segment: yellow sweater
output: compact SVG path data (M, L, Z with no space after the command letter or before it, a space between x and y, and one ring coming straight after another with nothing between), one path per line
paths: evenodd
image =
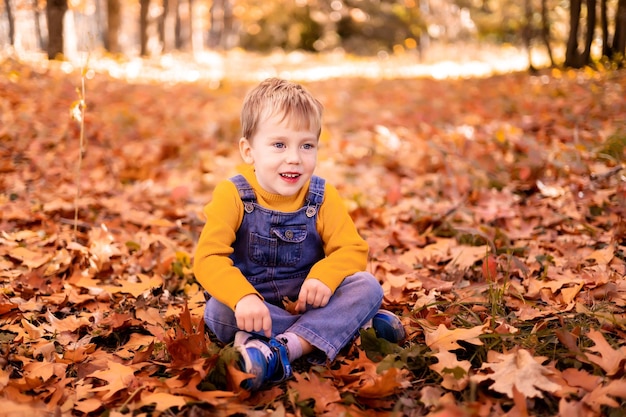
M234 251L231 246L235 239L236 233L242 222L244 211L243 205L235 185L229 180L223 180L215 188L211 202L204 207L206 222L198 242L194 258L194 273L197 280L210 295L233 309L241 298L249 294L259 294L240 271L228 256ZM307 278L315 278L323 282L334 292L344 278L357 272L365 270L369 247L359 234L336 188L326 182L324 200L318 213L317 229L324 246L325 257L313 266ZM240 171L255 191L258 203L262 206L276 211L289 212L295 211L303 206L308 192L308 184L293 196L283 196L269 193L262 189L257 181L252 166L247 166Z

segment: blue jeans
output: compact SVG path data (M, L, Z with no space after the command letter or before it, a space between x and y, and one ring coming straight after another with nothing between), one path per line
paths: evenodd
M319 308L308 307L304 313L292 315L284 309L266 302L272 318L272 337L285 332L292 332L304 339L316 348L323 352L328 360L333 361L341 349L353 341L360 328L370 320L376 314L382 303L383 293L382 287L374 276L366 272L360 272L346 278L336 290L325 307ZM211 297L206 304L204 318L206 324L219 340L225 343L231 343L238 329L233 310Z

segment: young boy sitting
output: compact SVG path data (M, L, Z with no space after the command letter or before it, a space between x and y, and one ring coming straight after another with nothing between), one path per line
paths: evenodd
M323 106L300 85L273 77L262 82L245 97L241 114L242 136L238 148L245 163L239 175L219 183L214 190L212 200L204 209L206 220L194 257L194 272L197 279L211 297L206 304L204 319L209 329L224 343L232 343L241 353L241 370L253 376L241 385L249 391L280 382L292 376L290 363L304 354L332 362L340 350L354 340L361 328L372 326L379 336L397 344L405 338L405 330L395 314L380 309L384 293L377 279L365 270L369 246L360 236L336 188L313 174L316 166ZM285 301L295 302L295 310L287 311Z

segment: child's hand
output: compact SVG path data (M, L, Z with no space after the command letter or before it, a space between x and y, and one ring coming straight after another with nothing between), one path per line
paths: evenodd
M301 288L296 306L296 311L301 312L305 312L307 304L313 306L311 307L317 308L326 306L330 299L332 292L329 287L317 279L312 278L305 280Z
M266 337L271 337L272 322L269 310L261 298L255 294L250 294L241 298L235 307L235 316L238 328L247 332L258 332L263 331Z

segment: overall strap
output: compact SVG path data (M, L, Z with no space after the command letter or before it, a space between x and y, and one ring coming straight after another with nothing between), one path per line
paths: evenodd
M241 199L244 204L244 210L249 213L253 211L253 207L252 203L257 203L256 194L251 186L248 182L243 175L239 174L229 179L235 184L238 191L239 195Z
M314 175L311 179L308 192L307 199L307 206L306 215L309 217L313 217L317 212L319 207L323 202L325 186L325 180L322 178Z

